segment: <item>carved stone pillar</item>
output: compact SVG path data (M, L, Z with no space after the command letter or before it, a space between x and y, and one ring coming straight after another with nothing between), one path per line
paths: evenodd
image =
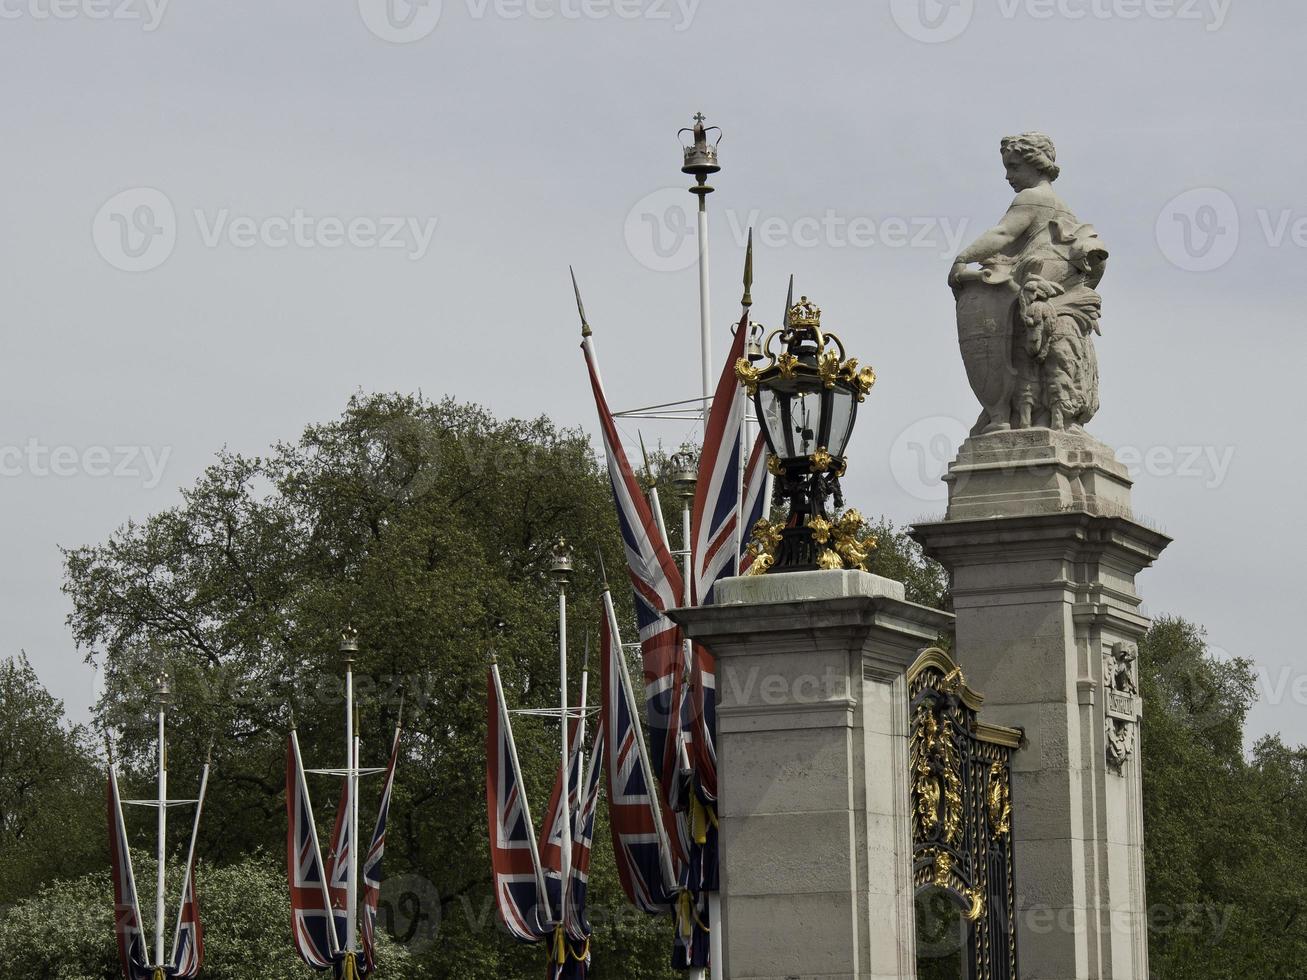
M950 615L905 601L902 584L861 572L819 571L736 578L719 583L717 605L672 611L671 616L717 656L719 801L725 976L731 980L909 980L915 976L914 892L910 832L907 667L951 625Z
M913 534L951 573L956 624L956 658L974 687L985 692L987 721L1024 730L1028 746L1013 755L1014 839L1021 977L1033 980L1137 980L1148 976L1139 731L1140 710L1134 661L1136 645L1148 626L1134 578L1158 557L1170 539L1132 519L1129 480L1109 448L1086 435L1036 429L984 434L967 440L949 471L949 509L943 521L918 525Z

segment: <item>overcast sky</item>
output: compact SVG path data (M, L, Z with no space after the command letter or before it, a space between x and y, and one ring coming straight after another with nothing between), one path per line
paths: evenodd
M66 631L59 547L101 542L121 523L171 506L222 446L251 454L339 413L353 391L394 390L478 401L505 417L540 414L595 430L566 269L577 265L613 403L624 408L698 393L697 284L676 132L699 109L726 130L713 209L715 348L722 357L737 308L744 227L758 225L756 319L775 324L788 273L824 308L826 325L881 376L854 435L848 497L863 510L906 522L943 511L938 474L977 413L958 355L947 269L952 253L1001 216L1011 198L997 153L1000 136L1037 128L1054 136L1064 173L1057 190L1111 248L1100 349L1103 409L1090 429L1137 467L1136 512L1177 539L1139 584L1149 609L1206 623L1214 647L1259 664L1261 700L1251 727L1307 742L1307 678L1296 620L1303 604L1303 271L1307 248L1307 117L1300 65L1307 5L1216 0L830 0L806 4L748 0L348 0L331 4L254 0L0 0L0 50L5 96L0 223L4 382L0 390L0 656L24 650L74 718L87 718L95 682ZM674 446L693 429L650 424L645 437Z

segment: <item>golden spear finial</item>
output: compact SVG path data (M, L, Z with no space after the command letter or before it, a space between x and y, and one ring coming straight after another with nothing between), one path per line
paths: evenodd
M742 307L751 308L752 304L751 289L753 281L753 229L749 228L744 275L744 293L742 299Z
M582 333L583 338L589 338L592 334L592 330L587 320L574 269L569 265L579 316L581 321Z

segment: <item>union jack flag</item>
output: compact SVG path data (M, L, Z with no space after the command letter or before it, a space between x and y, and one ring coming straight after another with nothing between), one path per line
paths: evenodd
M198 976L203 964L204 954L204 931L201 923L195 882L196 860L196 843L206 794L210 766L206 764L203 770L187 863L187 869L179 909L169 975L184 980L193 980Z
M743 516L740 551L739 574L747 573L755 558L748 552L752 531L758 522L769 514L772 483L773 479L767 465L768 452L764 436L761 431L756 438L748 458L745 473L741 509Z
M601 724L595 732L589 771L581 791L579 807L576 811L573 834L573 860L561 934L556 932L549 973L550 980L585 980L590 962L590 938L592 934L586 908L594 829L600 788L604 771L604 728Z
M114 891L115 929L121 967L125 980L151 980L152 974L144 936L134 875L132 867L115 767L110 761L107 791L108 828Z
M682 603L683 579L659 531L656 520L625 455L602 386L591 338L587 336L582 343L598 412L608 469L631 582L644 664L647 715L654 770L666 791L670 790L680 769L680 755L683 741L682 710L684 703L684 644L679 628L666 617L665 611Z
M333 922L330 897L296 732L292 730L289 741L286 768L288 825L287 848L288 875L292 913L292 937L297 952L307 965L318 970L331 969L339 958L337 935Z
M350 865L354 843L353 839L351 779L347 775L342 781L341 799L336 814L328 855L328 891L332 908L337 947L342 950L346 947L348 920L348 896L350 880ZM359 744L357 738L353 742L351 767L357 770Z
M576 718L570 724L568 785L569 789L567 804L564 808L562 797L562 769L560 764L547 811L546 823L540 839L539 849L549 907L554 914L556 926L564 911L563 881L565 872L563 858L565 821L572 822L575 816L583 777L583 740L585 736L584 718Z
M587 914L587 894L597 808L605 771L605 729L601 724L595 732L589 769L575 823L573 869L565 922L569 936L576 941L588 940L591 930Z
M377 822L363 868L364 891L363 898L362 941L364 956L364 973L369 974L375 970L375 933L380 889L383 876L383 862L388 815L393 793L395 774L399 750L401 730L397 726L394 737L391 754L386 773Z
M603 591L605 616L601 624L601 642L603 697L600 721L606 747L605 769L612 840L619 877L629 901L640 911L653 914L671 911L679 885L670 831L674 819L665 809L653 783L653 773L624 656L610 591Z
M714 587L720 579L738 574L738 565L742 463L741 458L746 409L744 394L735 376L735 363L743 357L745 343L749 330L747 309L735 333L726 364L720 376L706 424L692 514L692 531L694 605L712 604Z
M535 943L546 937L552 916L548 901L528 803L513 740L511 722L504 699L498 666L492 665L488 680L487 777L487 804L490 842L496 901L501 919L512 936L522 942Z

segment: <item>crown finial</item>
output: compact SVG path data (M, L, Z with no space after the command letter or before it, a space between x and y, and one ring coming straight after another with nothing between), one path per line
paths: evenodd
M786 325L789 329L802 328L819 328L821 323L821 309L806 296L802 296L799 302L790 307L787 312Z

